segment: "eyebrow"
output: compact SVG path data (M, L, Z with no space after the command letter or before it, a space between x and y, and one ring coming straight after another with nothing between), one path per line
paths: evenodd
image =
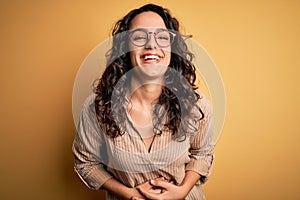
M135 28L137 29L128 30L131 32L138 31L139 30L147 32L151 32L151 33L155 32L164 31L168 31L168 29L164 28Z

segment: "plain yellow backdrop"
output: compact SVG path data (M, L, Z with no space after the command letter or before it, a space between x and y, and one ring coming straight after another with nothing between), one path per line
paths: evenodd
M235 0L219 1L173 0L165 1L154 0L153 2L169 8L182 24L184 33L191 34L206 49L217 65L224 81L227 97L227 111L225 125L215 151L216 157L211 178L204 186L208 200L265 200L300 199L299 187L300 167L299 89L300 61L300 1L293 0L253 1L241 1ZM1 133L0 146L0 199L10 200L15 199L73 199L104 199L103 192L88 190L73 171L73 161L71 146L75 131L72 115L72 89L76 74L83 60L94 47L108 37L113 23L132 9L150 1L117 0L107 1L25 1L0 1L0 47L1 51L0 86Z

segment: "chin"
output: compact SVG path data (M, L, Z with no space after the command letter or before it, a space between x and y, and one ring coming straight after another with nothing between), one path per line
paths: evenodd
M163 78L165 73L167 69L167 66L165 65L154 63L143 63L142 65L136 68L137 72L136 75L140 76L139 77L147 80L151 79L151 80L155 79L159 79Z

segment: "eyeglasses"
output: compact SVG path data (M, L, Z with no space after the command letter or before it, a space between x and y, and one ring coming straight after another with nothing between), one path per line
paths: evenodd
M158 31L154 32L150 32L146 29L140 28L129 32L129 39L132 44L138 47L142 47L144 46L148 43L151 38L151 34L154 35L155 40L158 46L161 47L166 47L170 46L173 42L176 35L176 34L168 30L164 29L158 29Z

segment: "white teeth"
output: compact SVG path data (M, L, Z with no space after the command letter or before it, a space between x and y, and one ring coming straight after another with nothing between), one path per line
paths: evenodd
M159 60L159 56L155 55L145 55L144 58L145 60L150 59L154 59Z

